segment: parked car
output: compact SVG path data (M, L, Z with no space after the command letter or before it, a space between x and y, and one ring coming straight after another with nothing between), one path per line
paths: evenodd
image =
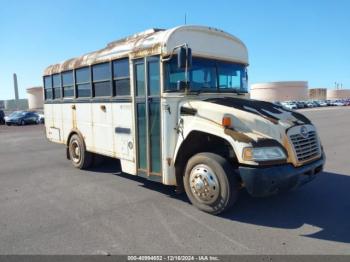
M325 101L327 104L327 106L333 106L332 103L332 101L330 100L325 100Z
M315 106L315 104L313 102L309 101L307 103L307 107L310 108L316 107Z
M22 111L15 111L6 118L6 120L5 120L7 125L20 125L33 124L37 124L38 118L39 118L38 114L34 112Z
M295 103L291 102L281 102L281 105L286 108L292 110L297 109L297 105Z
M304 102L302 101L298 101L297 100L296 105L298 109L305 108L306 106Z
M37 124L43 124L45 122L44 119L44 115L39 113L36 113L38 116Z
M310 102L313 103L314 107L320 107L320 105L318 101L314 100Z
M0 124L5 124L5 114L3 110L0 110Z
M303 108L307 108L308 106L307 105L307 101L298 101L299 104L302 105Z
M337 100L335 101L333 101L333 105L338 106L345 106L345 103L341 102L343 101Z
M322 100L318 101L319 106L323 107L327 107L328 105L326 101Z

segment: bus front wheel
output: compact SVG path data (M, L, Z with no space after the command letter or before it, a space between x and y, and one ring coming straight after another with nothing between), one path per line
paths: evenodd
M76 134L73 134L71 138L69 144L69 152L70 158L74 167L81 169L85 169L91 166L92 162L92 155L90 152L86 151L86 148L84 143L81 137Z
M213 214L218 214L223 212L230 208L235 202L238 196L239 186L238 177L233 167L226 159L219 155L212 153L199 153L190 158L185 169L184 182L185 191L191 203L201 210Z

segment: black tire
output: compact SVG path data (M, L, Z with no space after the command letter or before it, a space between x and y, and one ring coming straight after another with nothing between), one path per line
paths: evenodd
M73 166L79 169L85 169L91 166L92 162L92 153L91 153L87 151L86 150L85 144L83 140L79 135L75 134L71 136L69 143L69 153Z
M186 166L184 178L184 187L187 195L191 203L199 209L205 212L213 214L219 214L229 209L237 200L239 189L239 182L237 173L233 167L226 159L219 155L212 153L199 153L190 158ZM196 189L193 183L198 180L198 176L195 175L197 180L193 179L190 183L191 173L196 173L199 168L203 169L205 177L213 172L215 177L215 181L218 183L219 187L215 188L215 186L210 187L208 183L203 185L208 185L206 188L216 193L209 194L208 198L213 197L213 199L209 199L209 201L203 201L199 195L194 192ZM209 179L213 181L213 177L209 175ZM214 191L218 189L218 193ZM209 181L204 179L204 181Z

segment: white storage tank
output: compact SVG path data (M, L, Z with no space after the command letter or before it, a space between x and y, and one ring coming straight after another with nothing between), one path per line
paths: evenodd
M308 100L308 81L284 81L282 82L275 82L259 83L251 85L250 92L250 97L251 99L267 101L273 102L274 101L278 101L301 100Z
M32 87L27 89L28 103L29 110L30 109L42 109L43 107L43 87Z
M350 97L350 89L328 89L327 92L327 99L333 100L340 99L349 99Z

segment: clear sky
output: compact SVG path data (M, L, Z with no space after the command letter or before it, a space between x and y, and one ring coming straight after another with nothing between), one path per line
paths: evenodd
M350 0L215 0L169 1L151 0L143 1L131 0L61 0L57 1L41 0L0 0L0 100L14 98L12 74L17 72L21 98L26 97L25 88L32 86L42 85L42 72L46 66L73 57L102 48L110 41L150 28L168 28L184 24L184 14L187 13L187 24L206 25L219 28L237 36L248 46L250 60L249 73L249 84L266 81L305 80L309 81L309 87L322 87L333 88L335 81L342 82L345 88L350 88Z

